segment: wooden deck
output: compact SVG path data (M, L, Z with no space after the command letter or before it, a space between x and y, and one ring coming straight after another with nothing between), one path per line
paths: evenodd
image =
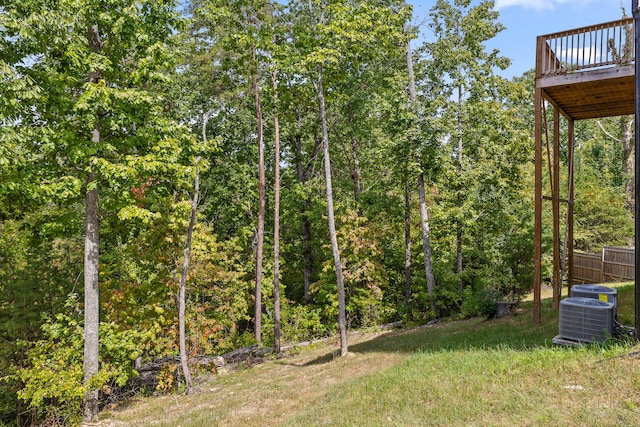
M633 18L621 20L538 37L537 42L536 77L536 88L542 90L542 96L553 105L561 110L562 114L573 120L577 120L634 114L634 88L635 82L633 42Z
M534 322L539 325L541 308L543 201L551 201L553 229L553 275L551 279L553 290L553 308L559 308L561 286L566 272L569 288L574 282L574 164L575 120L635 114L635 30L633 17L620 20L537 37L536 53L535 110L535 170L534 245ZM560 252L562 203L566 212L566 253ZM565 177L561 172L561 137L567 140L564 146L566 152ZM543 195L543 167L546 163L548 170L549 195ZM560 271L563 255L567 260L567 271ZM566 131L561 131L561 124L567 126Z
M553 104L558 106L566 116L574 120L589 119L634 114L634 96L635 74L633 65L626 65L621 67L610 68L543 77L538 79L536 83L538 88L542 89L544 97Z

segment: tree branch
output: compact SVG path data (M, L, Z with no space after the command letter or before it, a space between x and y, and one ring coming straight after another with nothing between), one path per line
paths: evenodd
M613 140L617 142L621 142L621 140L620 139L615 137L611 134L605 130L600 120L597 120L598 127L601 129L604 134Z

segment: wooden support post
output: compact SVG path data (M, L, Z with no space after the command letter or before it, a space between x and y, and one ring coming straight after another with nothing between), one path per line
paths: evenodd
M553 220L553 308L559 310L561 285L560 268L560 203L559 199L560 179L560 113L559 108L555 105L554 110L553 152L553 198L552 202Z
M568 193L567 216L567 241L568 263L567 267L568 289L568 295L570 295L570 291L574 280L574 202L575 198L574 181L574 149L575 141L574 120L570 119L568 123L568 173L569 177L568 182Z
M605 282L605 274L606 254L606 247L604 247L601 252L600 276L599 280L600 284Z
M541 269L542 213L542 131L541 127L542 121L542 90L536 86L535 93L535 129L534 133L535 145L535 158L534 162L535 172L534 220L534 278L533 282L534 304L533 312L534 322L537 326L541 324ZM537 46L537 62L541 61L541 52L543 40L538 37Z
M542 52L544 41L542 37L537 37L536 56L536 81L534 99L534 105L535 117L534 122L535 158L534 162L535 176L534 215L534 278L533 285L534 301L533 314L534 322L537 326L541 324L541 267L542 225L542 121L542 91L538 86L539 70L541 70Z
M632 13L634 18L635 38L635 113L635 180L635 254L634 258L635 266L635 271L634 275L635 281L634 287L635 291L635 319L634 323L637 339L640 334L640 290L637 285L640 281L640 248L640 199L639 195L640 189L640 95L640 60L637 59L640 54L640 13L638 9L638 0L632 0Z

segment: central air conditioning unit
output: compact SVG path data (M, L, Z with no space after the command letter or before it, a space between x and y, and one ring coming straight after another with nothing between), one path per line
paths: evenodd
M614 314L615 306L613 303L602 301L598 299L585 297L569 297L560 302L559 337L566 340L585 342L603 341L614 334L615 322Z
M617 318L617 290L614 288L610 288L605 286L594 284L581 284L579 285L573 285L570 290L570 297L579 297L592 298L607 302L614 304L614 318Z

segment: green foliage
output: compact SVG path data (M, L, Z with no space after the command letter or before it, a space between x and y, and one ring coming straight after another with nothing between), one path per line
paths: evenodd
M281 340L286 343L296 343L320 338L327 335L327 326L321 314L321 308L302 304L293 304L289 301L283 301L281 305ZM270 345L273 341L273 318L272 311L268 310L263 319L264 334L263 339L265 344Z
M496 316L497 310L497 302L502 301L503 297L501 292L497 289L489 287L482 290L478 292L477 299L477 305L479 313L485 316L488 320Z
M603 187L596 182L586 182L579 180L576 187L575 223L576 221L575 246L577 250L592 252L599 251L604 246L627 246L633 242L633 222L626 207L624 193L620 188L610 187Z
M29 408L37 411L37 417L50 416L50 407L58 408L65 417L78 414L85 390L82 384L83 380L82 362L83 346L83 331L77 316L72 314L62 313L57 315L42 325L44 339L30 345L28 365L17 370L16 376L25 385L18 393L18 397L29 404ZM72 310L76 304L72 299L70 304L67 308Z
M466 287L463 291L461 308L460 309L460 313L463 318L468 318L473 317L479 314L480 310L479 306L478 301L473 291L470 287Z
M27 357L23 346L18 345L19 342L35 342L42 338L43 332L40 328L42 316L60 312L63 308L65 296L73 287L81 270L82 255L80 242L72 235L77 222L67 212L48 206L32 212L25 212L20 219L0 221L0 378L11 373L11 366L21 366ZM16 393L22 385L15 379L2 384L2 392L0 398L0 424L14 422L19 411L25 411L25 405L17 399ZM62 224L65 219L69 220Z
M289 342L298 342L322 337L326 335L326 327L321 321L320 313L319 309L303 305L298 305L294 306L288 305L286 310L283 310L282 323L282 333L283 339Z
M202 175L202 196L187 285L187 328L189 356L217 354L255 343L251 329L255 267L255 221L257 208L255 110L249 84L255 74L263 97L268 198L272 197L274 107L278 108L282 140L282 283L282 339L289 342L326 336L335 330L337 303L334 266L328 242L315 88L310 76L323 67L339 240L344 272L349 327L366 327L401 318L407 323L432 321L422 264L415 183L417 172L425 174L436 287L434 296L441 316L489 316L500 298L518 299L532 285L532 131L532 72L508 83L494 74L508 62L484 45L502 30L492 1L438 0L432 8L430 26L434 36L414 55L419 98L414 112L407 105L404 47L409 36L410 9L405 3L360 1L267 3L252 1L193 1L189 29L170 1L72 1L6 0L0 13L0 376L5 376L0 395L0 423L14 421L17 409L30 405L39 420L75 421L82 396L82 337L77 302L63 310L66 295L81 288L84 183L89 171L97 172L102 207L100 228L101 370L92 385L106 393L134 376L131 358L177 354L176 279L182 264L190 185L196 170ZM608 138L594 121L576 123L576 248L595 251L603 245L625 245L633 234L632 219L625 205L624 119L602 120ZM409 183L412 227L412 299L407 305L404 293L403 195L405 181ZM270 208L267 212L264 271L265 343L271 339L273 315ZM179 386L177 367L167 367L160 377L160 390L176 390ZM90 49L85 30L97 23L104 43L100 53ZM456 232L462 233L463 272L456 274ZM310 280L313 302L303 305L305 278ZM277 71L278 103L271 88L270 71ZM91 144L91 130L99 123L102 141ZM545 233L545 255L551 252L551 236ZM97 83L87 83L91 72L101 74ZM473 342L481 346L492 337L475 337ZM457 157L460 137L464 156ZM8 378L11 364L18 370Z
M186 206L175 206L173 214L140 228L140 234L127 242L121 242L105 255L103 266L103 302L106 319L127 328L154 331L154 342L149 344L153 354L166 355L175 355L177 339L177 311L175 305L175 296L178 292L175 272L182 266L183 246L182 226L186 216ZM190 356L217 354L235 349L244 324L249 318L251 280L249 274L251 258L244 256L243 239L238 237L225 241L219 241L206 223L198 223L194 231L188 284L189 290L186 315L186 325L189 337L188 345Z
M18 381L23 385L17 394L18 398L26 403L35 418L50 423L75 424L79 422L80 409L86 388L83 384L83 356L84 335L79 302L76 295L72 294L67 301L65 311L45 320L42 326L43 339L32 343L22 342L28 349L28 358L24 366L14 368L16 373L9 378ZM147 350L145 344L153 341L153 332L143 331L124 330L113 323L102 323L100 328L101 340L101 365L98 373L86 387L100 390L104 394L110 394L114 387L123 387L127 381L136 376L137 372L133 368L133 361Z
M376 325L386 320L392 312L392 308L384 306L383 295L388 288L388 280L383 263L384 253L383 249L376 240L374 227L366 218L359 215L355 210L347 209L345 213L337 216L338 229L338 239L341 250L341 258L346 268L343 268L347 315L349 326L355 328ZM324 316L328 319L334 319L337 314L337 291L335 283L335 275L331 258L327 255L319 280L312 285L312 292L314 301L322 306Z
M435 262L441 264L440 273L453 270L459 274L455 281L450 276L438 284L442 308L451 309L463 298L458 290L468 286L479 290L492 285L506 293L520 294L529 288L527 271L532 267L527 251L532 214L523 184L523 166L529 159L531 136L529 121L530 102L521 94L528 89L522 81L507 82L495 73L508 65L508 59L500 56L498 50L487 50L486 43L504 29L491 1L478 2L438 0L430 12L435 38L424 45L428 55L420 65L421 85L425 88L422 103L435 110L432 126L441 134L439 141L446 153L441 159L441 175L434 185L438 194L433 207L432 231ZM460 259L462 270L458 271ZM457 289L452 286L457 281Z
M179 364L164 364L161 369L156 378L157 380L156 390L165 393L169 393L175 391L178 387L180 383L178 378L179 374Z
M234 238L227 241L218 241L216 237L206 225L198 224L194 236L192 254L192 266L190 270L189 283L190 294L187 316L187 323L192 339L192 353L197 354L202 353L207 354L224 352L234 349L242 332L241 328L243 323L249 320L250 302L250 291L253 285L249 272L252 267L249 258L244 257L242 239Z
M435 301L439 311L440 317L447 317L456 314L460 304L461 296L458 290L458 277L454 271L447 265L437 261L434 265L434 273L436 280L437 286L434 292ZM430 319L436 318L437 313L430 313Z

